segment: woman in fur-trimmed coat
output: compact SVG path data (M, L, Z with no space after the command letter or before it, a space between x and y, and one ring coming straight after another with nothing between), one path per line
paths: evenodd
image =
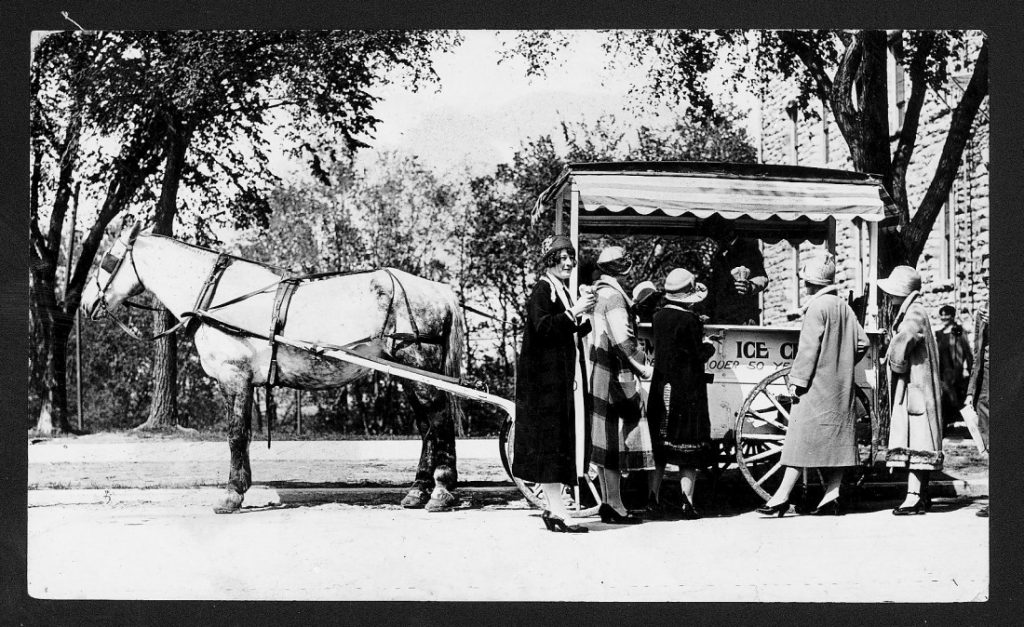
M880 280L878 284L892 305L900 307L893 323L893 333L886 356L890 382L890 426L886 460L889 467L908 468L908 490L905 501L892 512L896 515L921 514L930 506L926 491L930 472L943 468L941 405L941 388L938 349L926 309L919 301L921 282L920 276L913 267L897 266L887 279Z

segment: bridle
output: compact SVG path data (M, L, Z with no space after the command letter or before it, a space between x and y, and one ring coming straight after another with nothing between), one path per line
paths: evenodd
M105 284L101 285L97 273L94 280L99 291L97 299L101 317L109 318L126 333L137 340L146 341L155 340L175 332L184 325L187 320L183 320L160 333L150 337L142 336L110 311L107 302L106 294L126 259L130 261L131 266L139 285L144 285L136 265L133 253L133 248L138 232L134 230L130 235L127 242L123 242L125 250L121 256L114 255L111 251L106 252L100 262L100 269L108 273L108 277ZM152 311L163 311L163 307L154 307L133 302L127 299L136 294L129 294L124 302L125 306Z

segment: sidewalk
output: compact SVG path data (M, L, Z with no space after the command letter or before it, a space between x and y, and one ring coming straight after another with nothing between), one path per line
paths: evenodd
M28 485L31 503L52 502L60 497L75 502L102 502L112 497L104 493L116 490L116 499L150 500L157 497L153 490L222 491L227 479L229 455L226 443L173 440L94 442L83 438L51 440L28 446ZM264 441L252 441L250 452L254 486L276 490L279 498L299 497L314 494L317 501L339 502L353 498L353 488L374 487L379 494L404 492L415 475L420 448L419 440L341 441L275 441L269 450ZM988 494L987 458L979 455L970 440L946 439L946 469L934 475L931 485L935 497L984 496ZM497 439L469 439L456 442L460 487L466 489L509 489L515 495L515 489L501 464ZM862 486L870 498L891 498L905 488L904 477L881 469ZM247 504L259 498L252 490L246 497ZM58 490L64 494L41 494Z

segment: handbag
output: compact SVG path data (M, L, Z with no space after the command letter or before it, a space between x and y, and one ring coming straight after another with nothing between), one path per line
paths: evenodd
M975 443L979 453L983 453L987 452L987 448L982 437L980 430L978 416L974 406L967 405L960 409L961 414Z

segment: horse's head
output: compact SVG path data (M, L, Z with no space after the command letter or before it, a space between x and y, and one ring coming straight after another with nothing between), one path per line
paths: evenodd
M128 229L124 230L107 252L103 255L93 277L93 281L88 282L82 297L82 309L92 319L98 319L110 309L115 308L128 298L142 292L144 288L136 271L132 255L132 248L138 235L141 225L137 222Z

